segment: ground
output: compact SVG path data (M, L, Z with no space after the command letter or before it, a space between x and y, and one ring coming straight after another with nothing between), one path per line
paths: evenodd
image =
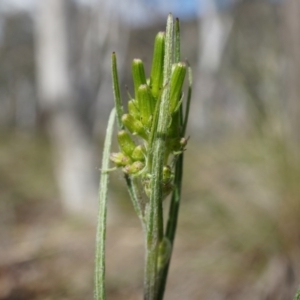
M165 299L213 300L217 299L244 300L261 299L291 300L300 279L298 230L298 192L297 169L288 169L289 180L276 179L287 167L281 164L272 143L268 144L254 139L251 143L228 140L219 144L199 146L195 141L189 143L186 158L183 196L177 234ZM0 299L5 300L67 300L92 299L96 221L92 218L70 215L63 211L55 185L51 164L49 142L43 137L20 135L2 134L0 152L0 201L1 205L0 250ZM122 176L116 172L113 176L111 187L107 239L107 298L116 300L123 299L142 299L144 251L143 238L139 222L133 211L125 190Z

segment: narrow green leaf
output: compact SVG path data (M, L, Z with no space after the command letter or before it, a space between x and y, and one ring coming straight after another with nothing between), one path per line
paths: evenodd
M175 29L174 48L174 52L175 56L174 61L176 63L180 62L181 58L181 51L180 34L180 23L178 18L176 18L175 25Z
M112 55L112 79L113 89L114 99L117 117L117 121L118 127L119 130L124 129L124 125L122 124L122 120L123 110L121 97L119 84L117 66L117 60L115 52L113 52Z
M175 34L174 41L174 61L175 63L179 63L181 60L181 49L180 30L180 22L178 18L176 18L175 25L175 31L174 36ZM179 125L182 129L183 123L183 112L182 105L180 105L178 114L179 120Z
M110 114L107 127L102 160L101 174L99 190L99 206L97 230L96 238L95 269L95 276L94 281L95 287L95 291L94 300L105 300L106 296L105 291L105 251L106 229L107 203L107 199L109 178L109 172L107 171L109 168L110 155L114 123L115 119L116 111L114 107Z
M192 95L192 87L193 81L192 70L190 66L188 66L188 89L187 102L185 111L185 115L183 125L182 136L184 136L186 131L189 115L191 99Z

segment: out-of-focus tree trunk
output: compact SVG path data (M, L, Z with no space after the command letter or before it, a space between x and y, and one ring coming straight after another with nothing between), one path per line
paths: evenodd
M197 75L195 78L199 78L195 84L195 90L194 95L198 95L201 101L194 101L191 120L195 120L198 122L193 126L207 128L210 123L209 111L211 111L212 100L217 83L216 74L219 69L228 37L232 27L233 21L230 15L226 13L221 14L217 8L217 4L215 0L207 0L202 2L205 8L205 13L199 15L198 27L199 41L198 54L199 52Z
M286 0L283 6L283 36L286 54L287 66L286 82L287 92L288 97L286 102L287 114L287 121L286 123L290 124L290 128L288 128L289 133L294 142L300 143L299 129L300 123L300 17L300 4L299 0Z
M36 49L37 77L41 107L47 114L48 126L54 149L57 176L62 200L67 211L73 213L81 213L94 211L97 203L97 178L96 174L97 170L91 138L86 125L81 117L76 104L76 97L79 97L74 82L74 78L70 71L70 59L73 53L70 45L69 32L70 17L68 13L71 0L44 0L38 2L38 10L36 14Z
M99 51L101 54L101 65L100 63L101 81L97 88L97 92L95 104L95 116L93 132L98 137L101 129L106 126L107 117L113 104L111 74L111 57L112 51L116 51L118 62L118 69L119 77L121 80L124 70L125 60L127 53L130 34L130 25L122 23L116 7L119 3L118 0L98 0L91 15L91 22L87 36L85 51L83 52L82 63L89 66L91 71L95 65L90 61L89 63L85 63L89 59L99 60ZM89 77L89 81L93 80Z

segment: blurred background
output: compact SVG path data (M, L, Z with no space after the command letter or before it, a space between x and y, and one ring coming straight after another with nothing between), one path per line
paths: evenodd
M165 28L167 14L171 12L181 20L182 42L182 59L188 59L193 68L194 86L190 121L187 133L190 137L185 161L183 195L175 247L165 299L242 300L290 300L300 282L300 84L300 2L296 0L85 0L0 0L0 300L92 299L97 196L103 140L109 112L113 106L110 65L111 52L116 50L124 103L127 99L126 84L132 92L131 61L137 57L143 59L149 73L155 34ZM108 299L142 299L143 279L143 239L139 223L127 195L122 174L117 171L112 173L109 200L107 244L107 283Z

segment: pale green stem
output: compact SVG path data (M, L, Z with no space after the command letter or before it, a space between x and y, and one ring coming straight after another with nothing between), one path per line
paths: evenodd
M179 210L180 206L181 196L181 190L183 174L183 165L184 153L181 153L177 159L176 163L174 184L175 188L171 200L167 225L165 236L167 237L171 244L171 250L170 257L171 258L176 233ZM183 113L181 105L180 109L180 120L182 128L181 136L185 135L188 119L190 107L191 98L192 94L192 73L191 68L192 67L188 66L188 89L187 102L185 110L185 114L184 121L182 115ZM169 260L161 271L158 291L158 295L157 300L162 300L164 296L165 288L167 280L170 263L170 259ZM178 62L180 61L180 30L179 21L180 20L176 19L175 28L175 61Z
M163 84L164 88L160 107L157 128L157 132L154 138L153 145L153 163L151 177L151 192L149 208L146 247L146 259L145 282L145 289L144 300L156 300L158 291L158 279L159 279L157 267L158 249L159 244L163 237L163 223L162 200L162 173L164 161L166 136L169 122L169 117L170 87L169 83L172 65L173 49L173 18L170 14L167 21L166 36L164 67L164 77Z
M94 300L105 300L106 296L105 291L105 250L106 228L107 204L107 200L109 177L109 165L112 139L114 122L115 120L115 109L113 108L110 114L107 128L105 141L104 146L102 162L100 183L99 190L99 208L96 241L95 268L95 277L94 279L95 289Z
M145 233L146 231L146 223L144 213L144 208L142 205L142 197L140 193L138 184L137 179L133 178L132 179L127 175L125 175L125 179L127 184L128 191L133 204L134 209L140 220Z
M179 157L176 163L175 173L175 177L174 181L175 189L172 195L167 226L166 231L166 236L169 240L171 244L171 251L170 256L171 258L173 248L176 231L179 210L181 197L181 189L183 173L183 152ZM161 273L161 277L159 285L158 297L157 300L162 300L164 295L165 288L170 264L170 259L163 269Z

